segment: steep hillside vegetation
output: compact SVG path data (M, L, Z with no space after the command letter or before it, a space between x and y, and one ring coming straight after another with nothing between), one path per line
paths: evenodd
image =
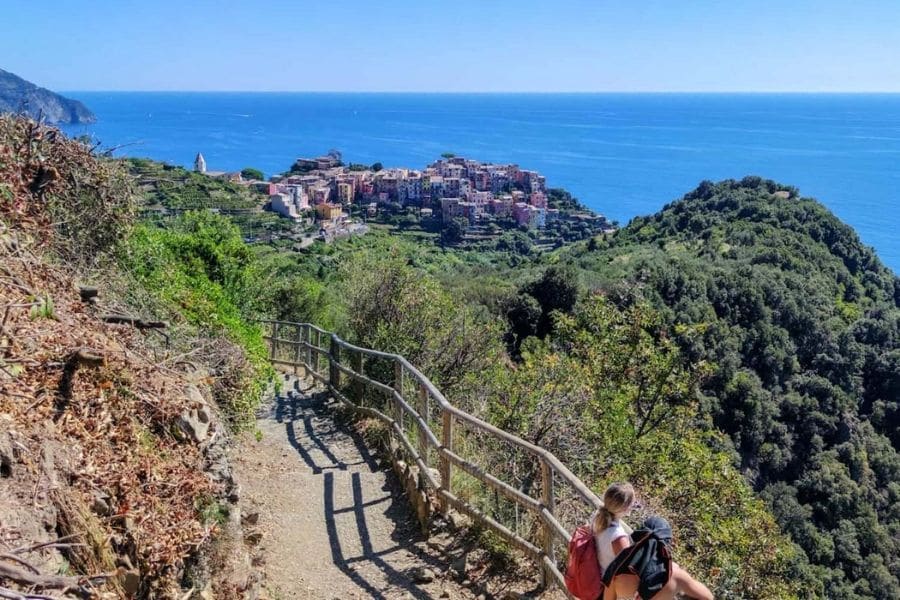
M240 540L216 562L206 562L223 532L237 529L236 491L224 453L228 434L226 421L238 426L246 423L267 373L259 330L237 320L228 283L236 273L229 269L227 240L197 232L188 244L158 238L134 226L135 202L131 180L118 163L95 156L88 147L27 119L0 115L0 596L24 599L13 589L56 590L49 594L26 597L189 598L205 593L233 598L252 583L246 572L237 579L228 561L240 562ZM207 275L201 256L230 277L226 282ZM94 283L100 295L87 302L77 286ZM129 325L167 319L166 328L147 330ZM165 257L162 266L137 257Z
M643 297L659 309L683 352L692 362L707 361L713 373L702 385L704 398L700 415L729 436L741 470L766 501L776 518L805 551L814 566L809 573L824 584L828 598L900 598L900 385L900 280L884 267L853 231L813 200L799 198L796 190L758 178L706 183L651 217L637 218L610 240L599 239L562 257L578 265L591 283L627 305Z

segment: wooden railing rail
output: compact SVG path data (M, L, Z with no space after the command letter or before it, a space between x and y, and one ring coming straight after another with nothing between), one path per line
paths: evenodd
M419 469L420 483L435 494L444 513L452 506L495 532L528 555L541 567L544 585L554 584L567 594L563 576L558 567L554 547L556 543L566 544L572 534L560 521L556 512L555 477L572 490L588 510L594 511L602 504L600 498L549 451L494 426L452 405L429 379L402 356L361 347L348 343L335 334L309 323L263 320L269 331L264 337L269 344L271 363L302 368L311 376L325 385L334 397L354 410L385 423ZM535 458L540 464L541 495L535 498L486 471L454 451L454 426L462 424L512 445ZM532 542L454 494L451 478L451 468L457 468L532 514L541 524L540 539ZM366 376L364 366L367 359L385 360L394 363L394 380L391 386ZM388 403L385 411L362 405L365 389L380 393ZM440 435L432 431L427 419L432 401L440 411ZM410 399L404 396L404 385L408 382L417 388L416 398ZM341 376L347 376L356 404L344 392ZM414 443L405 427L408 418L416 433ZM432 455L437 457L437 478L433 473L429 460ZM291 338L278 335L289 330L297 334ZM324 356L328 375L323 375L321 360Z

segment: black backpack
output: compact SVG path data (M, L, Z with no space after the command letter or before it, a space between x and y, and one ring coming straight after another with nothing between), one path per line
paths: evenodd
M669 581L672 571L672 558L670 548L672 541L672 531L665 519L653 517L646 520L641 528L634 531L631 535L633 545L619 553L606 570L603 577L604 585L609 586L617 574L630 574L637 575L639 579L639 593L642 598L650 598L661 590Z

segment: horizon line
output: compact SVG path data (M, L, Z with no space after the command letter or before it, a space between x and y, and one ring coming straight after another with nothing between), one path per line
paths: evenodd
M564 91L508 90L504 91L464 90L449 91L445 90L292 90L194 89L59 89L59 93L196 93L297 94L348 94L435 95L609 95L641 94L648 95L823 95L900 95L900 89L896 90L598 90Z

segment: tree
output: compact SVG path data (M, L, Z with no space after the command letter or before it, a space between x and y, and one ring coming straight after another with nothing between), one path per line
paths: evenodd
M540 305L534 297L526 294L517 294L507 304L505 314L509 324L508 340L510 349L514 355L519 355L524 339L535 335L542 313Z
M256 168L248 167L241 170L241 177L246 180L264 180L264 173Z
M541 315L535 332L537 336L542 338L552 331L553 327L552 313L557 312L570 313L575 306L579 295L578 277L575 271L568 267L552 266L545 270L542 276L524 287L522 291L535 298L541 308Z
M342 295L348 306L348 325L356 342L363 346L403 355L446 392L450 392L470 373L479 372L492 360L495 332L490 324L481 322L472 315L468 307L457 302L443 290L435 279L412 267L404 257L387 258L363 254L356 257L343 266L344 289ZM393 364L386 361L373 360L368 362L369 373L384 381L390 382L394 376Z
M455 158L453 157L457 156L453 153L451 152L445 152L440 155L444 158L447 159Z
M592 280L611 287L626 304L644 296L659 310L669 333L692 363L705 361L716 369L702 385L704 418L729 437L742 470L756 488L764 491L777 518L814 564L808 571L828 598L900 598L900 542L894 534L900 526L900 504L897 401L900 384L900 303L896 294L900 282L859 240L857 235L816 201L797 197L796 190L758 177L704 183L655 215L638 218L578 258ZM778 490L794 489L790 508Z
M370 167L372 171L377 172L383 169L383 164L380 162L375 162Z
M443 244L452 245L456 244L462 241L468 227L468 221L462 218L457 217L452 219L444 224L441 233L441 241Z
M533 249L533 242L528 236L518 231L512 231L503 234L498 240L496 244L497 250L510 252L521 255L527 255L531 253Z

